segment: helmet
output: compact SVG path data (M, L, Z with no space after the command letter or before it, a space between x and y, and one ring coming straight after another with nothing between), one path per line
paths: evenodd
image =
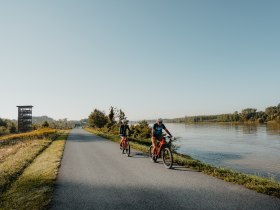
M157 122L162 123L163 122L162 118L159 118L157 121Z

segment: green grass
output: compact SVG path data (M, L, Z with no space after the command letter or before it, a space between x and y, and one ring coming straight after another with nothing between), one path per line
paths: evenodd
M34 159L37 156L45 149L49 146L52 141L51 139L42 139L40 140L27 140L22 143L22 146L16 150L16 151L11 154L6 156L3 161L3 162L0 163L0 193L4 192L9 186L23 171Z
M187 155L180 154L175 152L173 158L174 156L174 162L179 165L194 169L217 178L224 180L228 182L234 183L242 185L247 188L265 194L274 196L280 198L280 183L274 180L252 175L250 175L234 171L234 170L227 169L213 166L194 159ZM115 136L107 133L103 133L97 130L89 128L84 129L94 134L111 140L115 142L119 142L120 140L119 136ZM146 142L147 141L142 142L139 140L134 140L130 143L132 148L136 149L147 153L149 151L149 147Z
M30 163L45 149L49 146L53 139L57 137L57 130L51 129L43 129L21 134L15 134L6 136L0 138L0 153L1 151L0 158L0 195L8 188L13 181L17 179L17 178Z
M2 196L1 203L1 209L46 209L50 203L54 185L55 180L57 176L60 164L64 149L66 139L68 135L68 131L60 135L57 139L53 141L47 149L34 159L34 161L25 169L23 173L11 186Z

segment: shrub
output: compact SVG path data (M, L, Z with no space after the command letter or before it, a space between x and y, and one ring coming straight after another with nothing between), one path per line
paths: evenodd
M103 127L108 123L108 117L104 114L106 113L99 111L101 110L95 109L94 110L89 116L88 121L90 127L102 128Z
M132 132L132 136L137 139L145 139L150 138L151 132L151 127L149 127L149 125L147 121L143 120L144 121L140 121L137 125L132 125L131 128Z

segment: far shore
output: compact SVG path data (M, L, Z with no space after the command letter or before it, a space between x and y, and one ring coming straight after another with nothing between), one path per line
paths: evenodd
M211 124L228 125L253 125L257 126L262 125L273 125L280 126L280 121L270 121L262 123L258 122L252 122L254 121L250 122L249 121L245 122L215 122L211 121L199 122L180 122L165 120L165 123L170 123L187 124Z

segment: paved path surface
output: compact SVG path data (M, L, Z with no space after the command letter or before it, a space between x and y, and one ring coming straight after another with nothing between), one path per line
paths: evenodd
M204 174L183 168L178 166L171 170L165 169L162 163L152 163L143 153L136 151L132 151L132 157L121 156L118 144L93 135L81 129L73 129L68 138L63 159L55 189L53 202L51 208L56 209L131 209L135 210L140 209L208 209L258 209L262 210L271 209L276 209L280 210L280 199L257 193L241 186L225 182Z

